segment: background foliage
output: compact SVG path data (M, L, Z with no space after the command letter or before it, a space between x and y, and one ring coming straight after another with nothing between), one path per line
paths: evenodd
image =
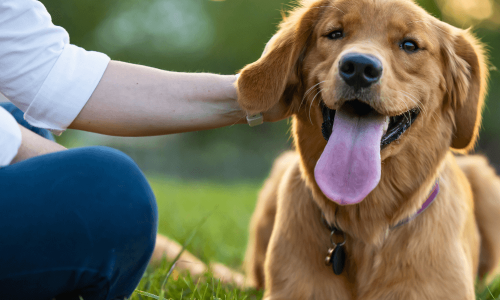
M112 59L151 66L167 70L189 72L209 72L225 74L233 74L245 65L258 59L266 43L273 34L281 18L281 12L291 7L293 1L279 0L229 0L223 1L189 0L41 0L53 17L53 22L69 31L72 43L90 50L100 51L109 55ZM113 138L86 133L67 131L59 141L68 146L79 146L99 144L109 145L124 151L137 161L141 168L147 172L159 173L178 178L210 178L220 180L261 179L266 175L273 160L282 150L290 147L287 120L276 124L269 124L251 129L243 124L216 130L153 138ZM500 22L500 0L419 0L420 4L434 15L462 28L473 26L475 33L489 46L492 66L500 66L500 34L497 29ZM498 169L500 161L500 75L495 69L491 77L491 87L480 140L480 152L485 152Z

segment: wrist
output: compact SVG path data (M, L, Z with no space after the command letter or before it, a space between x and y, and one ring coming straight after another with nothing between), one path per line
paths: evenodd
M239 74L235 74L237 75L223 75L223 77L226 82L225 86L227 87L226 92L226 98L235 101L233 102L237 102L238 96L237 91L237 87L236 83L239 76Z
M246 112L242 109L237 101L238 97L236 85L237 78L239 77L239 73L235 75L223 75L223 79L225 82L224 86L226 87L225 107L228 108L224 112L224 117L228 117L231 124L246 124Z

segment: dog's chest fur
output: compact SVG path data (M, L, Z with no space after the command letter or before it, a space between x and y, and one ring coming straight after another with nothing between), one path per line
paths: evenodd
M467 195L467 188L459 185L461 172L456 165L454 158L450 152L440 172L441 192L431 207L410 223L387 232L388 223L377 224L373 219L366 222L358 218L350 220L344 218L341 227L347 234L346 252L347 258L345 271L339 276L335 275L330 268L324 265L324 258L330 245L330 233L321 221L321 211L313 194L303 179L298 160L292 165L282 179L278 196L277 219L276 230L285 236L277 236L272 239L282 240L282 244L300 244L302 249L295 254L295 270L301 270L306 264L310 272L321 275L314 278L324 280L322 287L335 287L335 289L310 289L317 299L323 299L326 294L330 296L340 294L354 298L360 295L368 295L382 285L389 286L396 284L403 278L426 275L429 279L442 280L442 273L438 276L432 272L432 265L439 265L450 270L450 276L455 272L466 273L473 277L477 269L477 260L470 266L465 261L463 265L456 265L453 255L454 240L471 237L464 232L465 225L470 219L474 220L471 195ZM468 204L456 201L450 201L449 191L460 198L470 198ZM375 237L366 239L362 236L353 236L351 231L354 227L354 232L371 232ZM329 215L335 215L333 206L327 206L324 212ZM464 249L468 254L477 253L480 249ZM464 294L469 294L467 286L455 288L462 289ZM428 235L429 231L443 233ZM361 229L366 226L373 226L373 228ZM300 250L292 247L290 251ZM430 264L421 264L425 260ZM478 238L477 229L474 235ZM387 220L391 218L380 218ZM449 247L450 251L445 250Z

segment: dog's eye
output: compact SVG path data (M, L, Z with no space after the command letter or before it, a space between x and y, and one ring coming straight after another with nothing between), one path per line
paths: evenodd
M418 51L419 49L418 45L415 42L411 41L403 41L400 45L401 49L402 49L407 52L412 53Z
M344 34L342 30L336 30L332 32L327 35L328 38L332 40L335 40L340 39L344 37Z

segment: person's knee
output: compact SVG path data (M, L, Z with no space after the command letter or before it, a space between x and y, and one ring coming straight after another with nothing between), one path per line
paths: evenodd
M107 239L106 243L115 250L118 257L127 257L127 261L122 261L122 264L134 264L130 268L146 266L154 250L157 230L158 215L155 197L148 182L139 168L132 159L120 151L106 147L89 147L81 151L77 157L82 160L87 172L97 174L93 185L100 193L100 203L95 205L101 210L96 213L103 223L108 233L103 238Z
M147 197L152 195L151 190L144 175L135 162L129 156L118 150L109 147L99 146L89 147L73 149L66 152L69 156L65 161L71 161L71 164L75 165L75 171L82 173L92 174L97 182L101 183L111 189L115 188L119 188L123 191L133 192L131 194L142 193Z
M17 211L17 219L13 218L11 224L26 219L11 235L13 241L18 237L29 237L31 247L20 247L18 256L27 258L34 248L44 260L28 261L23 270L19 263L13 263L9 266L1 266L5 270L11 269L16 272L30 270L33 265L39 268L57 268L76 271L74 278L82 278L78 275L81 270L98 270L100 278L105 278L112 284L121 284L119 289L129 295L137 284L154 250L158 219L156 203L153 193L145 177L135 163L127 156L121 152L107 147L88 147L57 152L33 158L17 164L11 169L11 176L19 176L31 189L16 201L7 201L11 206L3 206L5 211Z
M111 195L127 207L131 209L133 214L142 215L151 215L157 222L157 210L155 196L146 178L138 166L129 156L118 150L107 147L100 146L86 148L89 153L83 153L83 159L86 160L86 164L89 168L93 168L99 178L97 179L100 183L105 185Z
M158 220L156 201L152 190L143 173L132 159L122 152L112 148L100 146L96 147L80 148L74 159L79 160L78 164L81 172L93 174L91 180L83 189L95 189L96 201L100 202L96 205L100 208L98 213L100 218L106 218L108 223L118 231L117 238L134 239L139 239L148 244L154 245Z

